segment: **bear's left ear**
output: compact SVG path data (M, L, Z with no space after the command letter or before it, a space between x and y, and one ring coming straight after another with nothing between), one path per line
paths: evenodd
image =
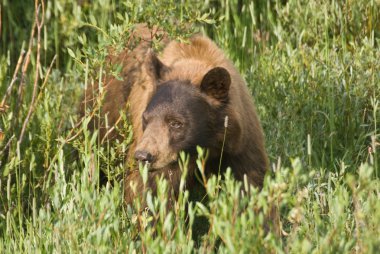
M228 100L228 95L231 82L231 78L229 73L225 68L219 67L215 67L206 73L202 80L200 87L201 91L223 103L226 103Z
M147 53L147 55L145 61L145 66L146 70L150 76L156 80L158 80L162 77L165 72L169 70L169 67L165 66L158 58L155 53L151 50L150 49Z

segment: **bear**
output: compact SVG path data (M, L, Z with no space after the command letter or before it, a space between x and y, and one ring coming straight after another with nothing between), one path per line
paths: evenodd
M200 146L208 149L209 155L206 166L207 173L218 173L218 168L225 169L230 166L236 179L243 181L245 174L249 183L261 189L268 166L268 161L265 149L263 131L251 96L245 82L230 60L226 58L222 50L217 47L209 38L201 35L195 35L189 39L189 43L183 43L172 41L166 45L160 57L150 51L147 55L144 65L144 71L150 78L152 95L141 115L141 134L136 141L134 156L136 160L150 164L150 169L148 185L154 188L154 178L159 175L163 175L168 180L175 193L178 189L181 174L176 166L180 150L190 154L190 163L188 177L191 181L195 169L196 147ZM131 202L136 194L130 187L128 183L134 181L139 183L137 190L141 190L141 179L137 171L127 175L125 191L127 202ZM223 152L221 164L220 158L223 147Z
M120 117L119 113L129 103L128 115L131 117L134 139L126 157L135 161L149 164L147 188L154 192L156 191L156 180L159 176L167 179L174 197L178 195L181 173L178 163L179 152L183 151L190 155L190 160L187 178L187 188L191 190L192 183L196 169L196 149L198 145L208 150L208 159L206 165L206 174L217 174L230 167L235 178L242 181L246 178L249 183L261 189L268 166L268 160L265 148L263 132L252 97L244 80L234 65L210 38L199 34L194 35L186 42L170 41L164 32L156 28L149 28L145 25L138 25L132 36L144 38L130 40L138 43L134 50L126 50L117 56L112 56L110 62L122 65L122 81L108 75L104 81L104 104L101 110L101 119L95 119L89 124L99 129L102 140L107 135L112 139L117 137L113 127ZM144 185L136 165L126 171L124 181L125 203L130 204L137 196L141 196ZM161 33L163 52L158 56L151 48L153 37L157 32ZM89 88L82 103L94 106L94 88ZM87 107L82 105L82 112Z

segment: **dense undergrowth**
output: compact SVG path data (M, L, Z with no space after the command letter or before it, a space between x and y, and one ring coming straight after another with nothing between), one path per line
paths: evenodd
M380 251L379 119L380 63L380 2L376 0L338 1L297 0L246 1L167 1L59 0L42 2L3 0L0 7L0 252L171 252L312 253L376 253ZM124 157L132 137L127 117L123 119L122 140L115 143L107 141L101 146L96 133L92 134L85 128L90 118L78 119L77 106L85 87L104 76L104 62L109 46L119 50L127 43L132 25L142 22L162 26L173 39L185 40L192 33L200 31L210 36L236 64L250 87L265 131L267 148L271 162L271 172L261 193L254 189L251 196L239 196L240 184L231 179L229 171L223 178L216 176L207 181L205 193L194 199L194 193L183 190L174 208L166 211L166 182L161 182L157 197L147 196L149 212L138 213L136 207L126 207L122 204ZM279 208L282 228L282 238L264 230L264 219L273 206ZM100 171L108 175L109 183L99 184ZM187 156L181 156L184 164Z

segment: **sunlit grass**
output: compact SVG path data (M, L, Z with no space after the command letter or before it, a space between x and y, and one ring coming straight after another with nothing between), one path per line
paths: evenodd
M263 253L267 252L316 253L377 253L380 248L380 236L379 130L380 52L379 47L380 13L378 1L280 1L225 1L206 3L184 1L179 6L175 1L125 4L109 0L87 1L46 1L38 11L45 14L39 41L36 30L30 43L31 30L35 19L35 6L21 1L5 1L1 2L0 101L4 98L10 83L15 83L0 110L0 252L166 252L194 252ZM252 188L250 197L238 195L242 183L235 182L228 171L224 177L215 176L197 185L197 190L183 190L173 210L167 211L167 183L160 181L157 198L146 192L149 211L139 212L139 201L130 208L123 205L123 171L126 163L125 157L132 135L128 117L123 115L121 132L124 139L113 143L108 141L101 145L96 132L91 134L87 129L89 117L79 120L77 110L84 88L104 74L107 49L112 46L119 51L127 41L129 28L138 21L162 26L174 38L185 39L193 32L201 30L213 38L238 67L251 90L264 128L272 173L267 178L262 192ZM265 219L273 206L278 208L282 227L282 238L265 229ZM38 86L34 105L32 93L35 82ZM109 182L102 184L102 172L108 176ZM19 139L25 121L26 125L24 138ZM40 44L40 61L37 65L37 48ZM28 111L33 112L27 121ZM29 47L30 59L26 60Z

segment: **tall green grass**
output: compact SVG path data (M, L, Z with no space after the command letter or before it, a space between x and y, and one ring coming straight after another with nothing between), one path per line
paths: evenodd
M0 111L0 252L225 252L360 253L377 253L380 248L379 140L380 32L380 3L374 0L342 1L293 0L281 1L180 1L128 1L124 3L111 0L81 1L67 0L48 1L39 7L38 21L42 22L39 37L37 28L30 38L35 18L35 5L31 2L5 0L1 3L0 74L0 101L4 98L9 85L14 84ZM271 172L262 191L252 190L253 195L240 197L239 192L241 183L234 182L229 171L222 180L219 175L208 180L203 194L183 190L174 208L166 211L167 183L160 181L157 198L146 192L150 212L138 212L139 203L127 208L122 203L124 157L133 136L126 116L120 132L125 136L122 140L101 145L96 133L87 131L88 117L82 120L77 117L77 106L85 87L96 81L106 68L104 61L110 46L120 50L127 41L131 26L140 22L162 26L173 39L185 40L192 33L202 31L212 37L238 67L250 87L265 131L267 148L271 161ZM282 238L265 229L265 218L274 206L278 208L282 226ZM101 171L109 177L109 183L99 184ZM20 138L25 124L24 137Z

